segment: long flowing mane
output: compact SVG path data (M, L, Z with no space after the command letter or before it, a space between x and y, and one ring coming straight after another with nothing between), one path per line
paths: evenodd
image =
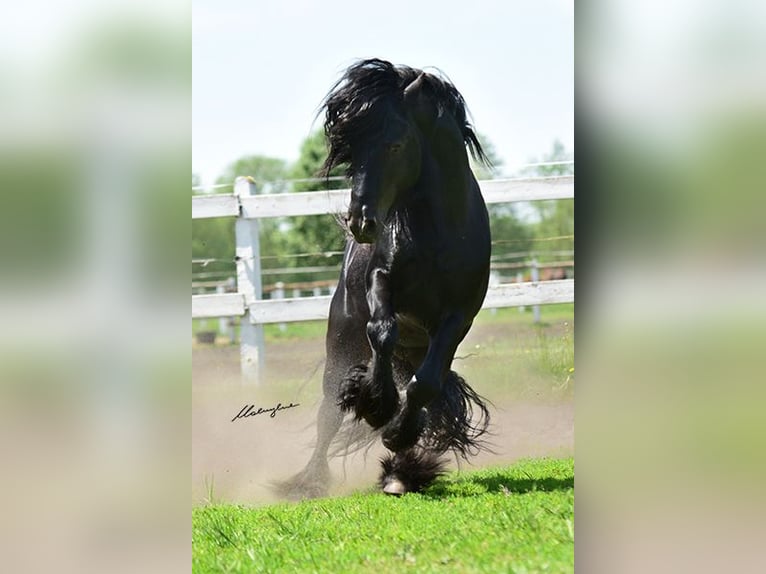
M336 166L350 164L352 147L359 142L372 138L383 122L383 106L377 105L383 102L403 103L404 89L424 72L405 66L395 66L389 62L378 59L367 59L358 62L348 68L342 78L333 86L324 100L320 111L325 110L324 131L330 149L322 171L326 175ZM468 118L468 110L462 95L441 73L426 73L424 78L428 86L430 95L436 105L439 115L446 113L453 117L473 158L489 166L489 161Z

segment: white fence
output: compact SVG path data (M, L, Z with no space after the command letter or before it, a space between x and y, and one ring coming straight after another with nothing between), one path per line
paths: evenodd
M330 296L321 296L274 300L262 300L258 218L343 213L346 209L350 190L338 190L296 193L256 195L253 178L238 177L233 194L192 197L192 218L235 217L237 281L237 292L192 296L192 318L241 317L240 348L243 382L257 382L263 357L263 324L324 319L328 316ZM554 177L505 180L490 180L479 182L486 204L496 203L574 198L574 176L556 176ZM574 279L494 285L489 288L482 308L518 307L570 302L574 302Z

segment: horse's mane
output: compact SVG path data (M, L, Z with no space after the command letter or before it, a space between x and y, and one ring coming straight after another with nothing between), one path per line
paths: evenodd
M324 130L328 144L328 156L323 167L323 173L328 174L334 167L351 162L351 150L354 143L372 137L382 124L381 109L378 103L384 101L403 102L404 89L424 72L405 66L395 66L389 62L378 59L360 60L348 68L340 80L333 86L323 102L320 112L325 109ZM489 166L489 161L468 118L468 109L462 96L451 82L441 72L425 74L424 79L440 116L446 112L453 117L473 158Z

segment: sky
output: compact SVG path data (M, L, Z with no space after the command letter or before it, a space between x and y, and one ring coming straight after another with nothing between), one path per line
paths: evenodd
M506 171L551 151L554 139L560 139L568 151L574 152L574 0L439 1L391 0L384 2L337 0L311 1L193 0L192 48L193 52L192 170L209 186L230 163L245 155L258 154L292 161L297 159L302 141L322 123L315 115L325 95L347 66L361 58L377 57L416 68L434 66L445 73L463 95L472 114L475 127L493 143Z

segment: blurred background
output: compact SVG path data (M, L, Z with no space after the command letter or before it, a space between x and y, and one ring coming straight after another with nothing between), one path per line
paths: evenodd
M192 196L195 202L231 195L236 176L253 176L255 194L264 195L349 188L339 169L329 182L315 179L327 154L318 111L327 92L356 59L374 57L447 75L464 97L492 167L473 165L479 180L518 179L546 182L560 178L570 182L574 172L574 110L573 3L559 0L534 3L490 1L469 7L457 2L421 3L394 0L384 5L344 1L264 3L198 1L194 8ZM271 323L263 326L259 384L240 376L243 317L212 317L192 320L192 496L194 503L227 502L258 504L274 501L267 484L299 471L310 456L324 364L325 321ZM492 309L481 313L470 336L461 347L454 367L494 403L495 455L476 459L476 464L508 462L525 456L570 455L573 449L574 305L567 303L536 308ZM336 214L258 218L259 279L264 299L307 298L330 295L337 285L346 237ZM572 199L490 205L493 240L492 285L574 277L574 207ZM234 216L192 220L192 294L196 296L242 292L241 267ZM376 453L334 463L333 495L373 485L378 472ZM270 407L280 402L301 405L272 419L255 418L233 424L230 419L246 404Z
M56 3L35 0L8 7L0 24L0 312L0 457L3 461L0 551L7 571L105 572L168 571L189 566L188 478L190 433L188 320L186 260L189 234L187 185L190 160L191 15L188 4L170 1Z
M54 3L35 0L15 5L0 24L0 264L0 446L4 468L0 546L8 570L165 571L189 564L189 486L190 383L192 379L188 306L188 175L191 170L193 193L216 193L215 182L229 183L240 157L267 156L278 160L271 182L291 177L322 95L352 58L373 55L350 43L353 25L335 33L301 3L280 3L280 19L238 18L238 11L195 1L193 26L188 4L168 1ZM764 449L766 436L763 413L764 288L766 113L766 6L756 0L651 2L595 1L578 3L576 20L579 165L576 216L583 233L578 240L580 323L578 330L578 527L576 558L582 569L595 572L762 571ZM553 129L545 112L528 112L535 95L544 100L566 89L546 81L566 74L552 64L574 2L545 2L550 24L530 29L520 11L498 19L499 2L462 5L443 27L465 24L456 47L475 41L483 50L471 58L442 63L436 52L412 60L404 48L376 54L399 62L442 67L466 96L479 131L494 145L503 177L517 174L519 166L574 151L573 133ZM229 26L239 20L262 57L241 63L240 75L279 79L277 94L301 94L301 132L278 149L224 145L236 131L228 119L206 146L222 148L210 162L190 158L192 64L206 59L204 45L192 53L190 39L197 26ZM280 50L300 53L316 90L271 66L270 55ZM343 56L318 65L323 43L348 44ZM528 370L567 362L567 356L515 363ZM361 37L400 46L405 33L389 41L390 26ZM530 211L513 213L513 221L534 227L546 218ZM481 83L497 76L511 76L511 87L491 90ZM212 84L221 96L238 87L227 75ZM317 21L315 35L293 33L302 20ZM194 280L225 280L231 268L222 264L216 277ZM507 106L498 99L518 93L526 98ZM508 24L506 32L487 33L493 22ZM241 137L262 142L255 125ZM228 107L206 95L199 105ZM263 30L284 30L278 42ZM508 116L524 119L506 130ZM213 55L208 64L215 69L223 56ZM507 110L507 116L492 116L490 108Z
M577 244L579 317L577 367L580 384L577 396L578 522L577 567L590 572L762 571L765 563L758 547L764 533L762 523L766 426L758 405L764 404L763 367L766 271L766 74L766 5L761 1L737 0L730 2L578 2L576 39L579 164L576 215L581 234Z

